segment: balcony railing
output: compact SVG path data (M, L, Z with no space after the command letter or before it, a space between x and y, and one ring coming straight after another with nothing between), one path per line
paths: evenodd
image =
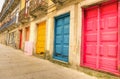
M1 19L9 8L10 8L14 1L15 0L10 0L10 4L9 2L8 7L7 5L3 12L0 18Z
M51 0L53 3L59 7L59 6L63 6L69 3L72 4L70 3L74 4L72 3L77 3L85 0Z
M18 19L19 23L25 23L29 22L30 18L29 14L26 14L25 12L25 8L21 10L19 14L19 21Z
M82 1L85 1L83 0L51 0L53 3L59 7L59 6L63 6L69 3L72 4L70 3L74 4L72 3L78 3Z
M8 16L8 13L11 13L19 3L20 0L9 0L10 2L6 7L2 14L0 18L0 22L1 21L6 17L7 14Z
M36 16L40 14L40 13L44 14L42 13L47 13L48 4L48 0L33 0L30 2L30 6L29 10L30 14Z
M15 15L13 18L4 24L0 27L0 31L6 30L5 29L10 27L15 24L16 24L16 21L17 19Z
M62 5L64 2L69 1L67 0L51 0L53 3Z

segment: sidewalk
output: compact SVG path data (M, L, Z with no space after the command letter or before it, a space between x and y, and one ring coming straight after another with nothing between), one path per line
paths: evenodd
M75 70L64 67L61 66L50 62L46 60L40 59L33 56L27 56L23 54L23 52L14 49L3 45L0 45L0 79L98 79L94 77L92 77L81 72L79 72Z

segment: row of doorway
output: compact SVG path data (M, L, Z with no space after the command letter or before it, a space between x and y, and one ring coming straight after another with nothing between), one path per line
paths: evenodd
M79 39L83 39L82 41L82 45L80 49L82 49L81 59L81 65L87 67L95 69L109 72L114 73L119 73L118 68L118 64L120 60L120 52L118 51L119 49L119 29L118 25L119 15L119 8L118 3L116 0L115 2L105 3L98 5L100 6L95 6L84 9L83 14L83 24L82 29L83 27L82 34L82 38ZM70 13L66 13L66 14L61 15L54 18L55 23L54 26L54 49L53 58L59 60L66 62L69 62L69 51L70 47L69 45L70 27ZM37 31L36 51L37 54L43 54L45 53L46 37L46 22L41 22L43 23L38 24ZM20 31L20 42L22 41L21 36L22 38L22 31ZM21 43L20 46L21 48ZM47 41L49 41L48 39Z

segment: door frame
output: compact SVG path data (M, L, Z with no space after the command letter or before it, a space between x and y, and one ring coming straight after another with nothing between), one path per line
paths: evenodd
M70 12L67 12L68 13L60 14L60 15L54 17L54 38L53 39L54 39L54 42L53 42L54 44L53 44L54 46L53 46L53 58L54 58L54 60L61 61L61 62L67 62L68 63L69 62L69 48L70 48L70 41L69 41L69 48L68 48L68 57L66 61L65 59L61 58L58 59L58 58L56 58L56 56L55 56L55 51L57 50L55 49L55 42L56 42L55 36L56 36L56 27L57 25L56 25L56 20L63 17L68 16L70 17ZM69 40L70 40L70 25L69 25ZM69 22L70 22L70 19L69 19ZM70 23L69 24L70 24Z
M85 26L87 25L85 23L86 23L86 19L85 19L85 10L89 10L89 9L97 8L98 7L98 5L94 5L86 8L82 8L82 29L81 29L82 31L81 31L81 37L80 38L81 38L81 51L80 51L80 66L83 66L83 67L88 67L88 66L84 65L85 55L84 52L87 49L84 47L85 46L85 39L86 37L85 37ZM98 70L97 68L94 68L94 70ZM98 56L96 62L98 61ZM89 67L89 68L92 68L93 69L93 67ZM96 47L98 51L98 47ZM99 18L99 16L97 18ZM99 40L99 39L96 39ZM98 25L98 23L97 24ZM97 27L98 28L98 26ZM97 31L98 32L98 31ZM97 37L98 37L98 36ZM97 42L96 43L97 43ZM97 53L97 52L96 52ZM97 64L97 63L96 63ZM97 66L97 65L96 65Z
M36 23L36 38L35 51L36 55L38 53L36 51L38 50L36 48L38 47L36 46L38 41L38 30L39 26L41 23L45 23L45 50L46 48L47 44L46 46L47 42L47 38L46 40L47 36L47 21L46 20ZM46 51L46 49L44 53L45 55Z
M103 71L111 73L118 75L120 75L119 72L120 70L120 44L119 46L120 42L120 1L114 0L113 1L109 1L99 4L95 6L95 5L85 8L83 6L82 11L82 25L81 38L82 36L81 41L81 45L80 58L80 66L90 68L94 70L101 71ZM95 68L86 66L86 64L85 66L83 60L84 62L84 57L85 53L84 55L85 46L84 48L85 40L85 33L84 35L85 28L84 30L85 26L85 17L84 13L86 9L90 9L100 5L103 4L104 5L109 4L114 2L117 2L118 4L118 18L117 16L118 20L117 22L118 26L118 55L117 60L118 70L117 68L118 72L118 73L114 72L110 72L106 70L102 70L98 68L100 67L96 68L98 67ZM99 14L100 14L100 13L99 12ZM98 16L99 18L99 15ZM98 57L97 58L98 60ZM98 63L99 63L99 62L98 61Z

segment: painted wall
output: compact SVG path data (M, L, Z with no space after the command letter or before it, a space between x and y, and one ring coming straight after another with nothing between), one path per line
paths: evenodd
M25 6L25 0L21 0L20 5L20 10L22 10Z
M6 46L7 42L7 31L4 31L4 32L0 34L0 42L1 44L5 44Z

